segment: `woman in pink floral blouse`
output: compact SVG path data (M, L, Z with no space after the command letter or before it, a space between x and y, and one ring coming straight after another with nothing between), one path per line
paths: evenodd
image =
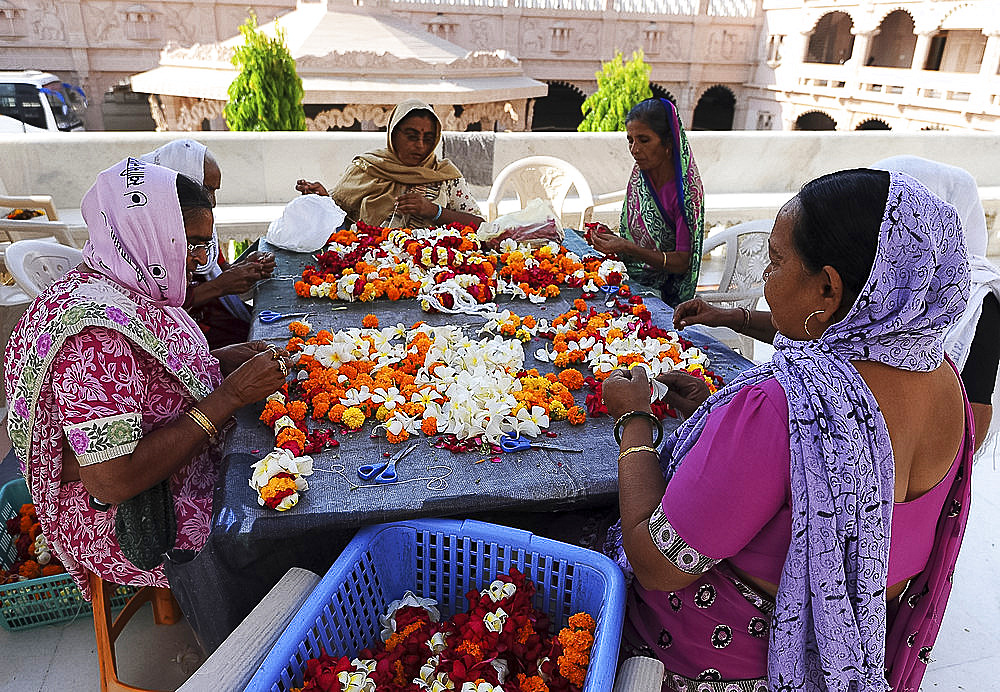
M212 205L197 183L164 168L129 158L102 172L81 203L90 236L84 250L84 262L51 285L29 306L12 335L6 355L6 389L12 407L7 424L14 449L21 462L44 534L86 597L90 598L87 571L118 584L167 586L162 565L141 569L123 555L116 531L116 506L168 480L176 522L175 547L198 550L207 540L221 441L226 422L239 407L262 399L282 386L287 372L286 353L257 344L239 344L210 353L204 336L182 307L189 273L205 259L206 245L212 234Z

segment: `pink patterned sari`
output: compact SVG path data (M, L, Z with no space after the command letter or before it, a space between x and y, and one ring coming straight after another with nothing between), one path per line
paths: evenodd
M203 335L182 308L185 286L186 237L176 190L176 173L129 158L102 172L81 205L91 235L83 254L92 271L72 270L34 299L12 334L5 357L6 388L11 407L7 429L28 484L44 534L88 600L87 570L118 584L167 586L162 566L148 572L138 569L122 555L115 532L116 507L100 512L89 505L90 496L80 480L62 483L64 451L71 448L81 466L129 456L146 434L175 420L189 407L209 394L222 381L218 361L211 355ZM199 550L207 539L219 448L206 445L194 458L170 477L178 532L175 547Z

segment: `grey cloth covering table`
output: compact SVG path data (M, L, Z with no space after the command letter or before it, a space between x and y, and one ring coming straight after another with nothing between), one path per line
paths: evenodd
M198 555L174 551L166 567L171 586L207 652L213 650L290 567L299 566L323 574L359 526L417 517L458 516L504 523L592 547L617 508L617 451L608 417L595 418L576 428L562 421L550 427L559 437L538 440L585 450L580 454L537 449L501 454L499 464L479 453L456 454L430 446L431 437L415 439L421 445L398 465L399 483L358 488L357 467L382 460L384 451L396 451L398 446L370 437L371 422L360 431L341 435L333 424L341 447L313 455L316 470L341 468L342 474L317 470L307 479L310 486L294 508L282 513L258 505L255 492L249 485L250 465L274 448L274 432L258 420L262 404L241 409L227 441L215 496L210 538ZM309 311L313 332L360 326L363 315L376 314L382 327L399 323L460 324L474 338L485 319L477 316L424 313L415 301L347 303L297 297L292 286L306 264L314 262L312 256L273 249L261 241L261 250L276 250L275 278L257 285L253 312L267 309L282 313ZM682 335L710 354L711 367L728 381L752 364L712 338L689 330ZM501 308L551 319L569 309L581 291L566 288L561 297L536 306L525 301L501 301ZM250 337L283 345L290 336L288 318L267 325L254 318ZM657 326L672 328L672 310L655 295L643 296ZM531 354L547 342L537 338L525 345L525 369L554 370L550 364L536 362ZM566 246L580 253L588 248L576 234L567 233ZM665 434L676 428L679 420L664 420ZM575 392L577 403L583 406L586 389ZM603 295L590 301L602 310ZM330 311L333 305L348 305L348 310Z

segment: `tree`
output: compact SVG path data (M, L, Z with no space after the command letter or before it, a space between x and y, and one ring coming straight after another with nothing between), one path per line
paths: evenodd
M228 88L229 101L224 108L224 115L229 129L237 131L268 131L305 130L305 115L301 104L304 93L301 78L297 75L294 61L285 44L285 34L279 27L273 39L257 29L257 17L252 11L246 22L239 27L245 44L236 48L232 61L240 72Z
M602 64L601 71L595 74L598 84L597 90L586 99L581 107L584 117L577 130L582 132L611 131L625 131L625 118L630 109L642 100L653 97L649 82L651 67L645 63L642 50L633 53L631 61L624 62L621 52L616 53L613 59Z

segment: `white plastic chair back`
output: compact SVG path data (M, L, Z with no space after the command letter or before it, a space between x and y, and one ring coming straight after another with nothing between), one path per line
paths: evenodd
M4 255L4 260L9 271L23 291L33 298L39 294L48 286L82 261L82 251L57 243L38 240L23 240L11 243Z
M71 247L77 247L77 240L74 233L74 229L64 222L34 219L28 220L15 220L0 218L0 240L7 240L13 242L32 239L33 240L54 237L60 242Z
M501 170L494 182L487 201L489 222L499 215L498 204L512 193L517 197L521 210L533 199L539 198L549 201L555 211L560 214L563 224L568 226L570 221L579 221L574 228L580 229L592 219L594 207L594 198L588 182L578 169L566 161L550 156L532 156L515 161ZM564 208L569 191L575 188L578 195L579 216L575 216L570 209Z
M769 263L768 241L774 220L761 219L738 224L708 236L703 247L704 255L725 245L725 263L717 289L698 291L696 295L709 303L725 308L742 307L754 310L763 293L763 272ZM735 345L746 358L753 358L753 339L740 334L734 344L732 337L720 339L730 345Z

